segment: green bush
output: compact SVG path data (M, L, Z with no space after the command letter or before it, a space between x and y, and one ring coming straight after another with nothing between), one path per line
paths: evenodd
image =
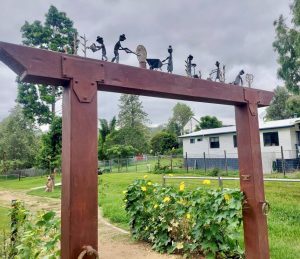
M185 190L185 186L183 182L179 185L178 191L175 187L170 186L164 187L144 179L134 181L125 192L125 208L130 220L130 225L132 234L135 239L148 241L153 245L153 249L159 252L180 253L186 256L197 255L201 255L207 258L242 258L242 252L238 244L237 239L239 235L237 231L241 224L242 218L241 212L243 196L239 190L229 189L211 189L204 187L189 191ZM209 179L203 182L209 184Z
M54 259L60 257L60 249L59 245L60 237L60 220L56 217L55 212L51 211L46 212L42 210L35 215L30 214L28 210L26 210L22 202L17 201L11 211L11 216L13 220L11 238L14 239L9 242L9 237L5 238L0 248L0 254L2 259L14 258L18 259L37 258L43 258Z

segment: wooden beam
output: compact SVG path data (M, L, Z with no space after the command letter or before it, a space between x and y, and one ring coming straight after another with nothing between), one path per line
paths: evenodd
M272 92L256 89L251 89L207 80L197 79L157 71L153 71L141 68L124 65L76 56L68 55L61 53L7 43L0 42L0 59L19 75L27 82L44 83L55 85L68 85L69 78L63 74L62 59L64 57L78 61L84 67L89 67L94 71L100 71L95 75L98 85L98 90L113 92L133 94L156 97L184 100L232 105L242 105L248 102L244 98L244 90L250 91L256 94L258 98L258 107L268 106L273 96Z

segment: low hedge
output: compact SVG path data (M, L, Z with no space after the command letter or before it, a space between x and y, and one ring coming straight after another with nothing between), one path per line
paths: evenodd
M196 257L202 256L206 258L243 258L243 253L237 241L238 231L242 221L242 205L243 195L239 190L231 189L214 189L203 187L187 191L185 188L184 182L180 183L179 188L172 186L165 187L154 183L146 179L140 179L133 182L124 193L125 208L129 216L131 231L134 238L140 240L144 240L151 243L154 250L159 252L178 253L183 254L187 257L195 255ZM210 184L210 180L204 180L204 184Z

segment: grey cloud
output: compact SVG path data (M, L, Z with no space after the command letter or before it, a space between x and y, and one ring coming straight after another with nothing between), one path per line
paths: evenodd
M133 0L80 0L75 2L70 0L62 1L58 0L26 1L11 0L6 2L2 7L1 17L0 40L17 43L21 42L20 28L25 21L44 20L44 15L52 3L60 10L65 11L81 34L85 33L90 41L94 41L97 35L103 36L107 47L109 60L112 58L113 46L121 33L126 33L127 39L123 45L133 49L139 44L145 44L149 57L166 58L168 45L172 44L174 51L174 73L179 74L184 74L184 61L189 54L193 54L198 67L206 79L216 60L226 64L228 82L232 81L240 69L255 75L254 86L259 88L271 90L281 83L276 76L276 54L273 50L272 45L274 34L273 22L282 12L285 16L289 14L288 1L284 0L273 1L269 0L262 1L258 0L245 1L231 0L200 1L196 0L187 1L175 0L162 1L158 0L147 1ZM7 69L1 63L0 68L0 82L1 88L0 103L0 120L8 114L9 109L13 107L16 94L16 89L13 75L5 76ZM153 124L165 123L171 115L171 109L177 101L143 97L144 106ZM232 107L216 105L187 102L191 106L198 117L208 114L215 115L226 121L234 121L234 111ZM118 94L108 93L99 93L99 116L109 119L118 113ZM137 65L136 57L122 53L119 62L131 65ZM99 58L99 53L89 53L89 57ZM3 91L4 87L8 88Z

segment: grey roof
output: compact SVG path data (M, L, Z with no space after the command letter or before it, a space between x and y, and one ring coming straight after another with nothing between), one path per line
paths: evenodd
M234 133L236 132L236 126L227 126L229 127L225 127L210 129L206 129L179 136L181 138L193 137L209 135L223 134ZM295 124L300 123L300 118L290 118L292 119L277 120L275 121L259 122L259 126L260 130L268 129L281 128L289 127L293 127Z

